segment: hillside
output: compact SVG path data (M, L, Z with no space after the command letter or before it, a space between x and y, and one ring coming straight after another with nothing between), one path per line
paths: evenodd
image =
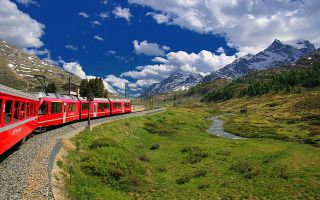
M68 75L70 74L59 67L55 66L50 63L46 61L41 60L35 56L29 54L11 45L4 41L0 40L0 84L1 84L17 89L27 91L37 91L41 88L40 84L34 76L37 75L42 75L46 76L48 82L54 82L58 87L68 83ZM81 80L78 76L71 74L73 83L80 84Z
M319 70L320 64L320 52L315 53L307 56L300 59L294 64L281 66L267 70L260 71L256 71L248 75L234 80L230 83L222 88L216 91L209 93L204 96L203 101L209 102L212 101L222 101L230 99L234 97L248 96L252 96L261 95L269 93L288 92L286 93L294 92L298 92L305 88L309 88L316 87L320 85L320 74Z

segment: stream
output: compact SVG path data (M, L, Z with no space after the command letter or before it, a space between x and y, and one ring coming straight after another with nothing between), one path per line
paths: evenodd
M226 132L225 133L224 126L224 121L218 118L225 115L218 115L220 116L215 116L210 118L211 121L213 121L210 127L206 130L210 135L214 135L220 137L228 138L233 139L245 139L245 138Z

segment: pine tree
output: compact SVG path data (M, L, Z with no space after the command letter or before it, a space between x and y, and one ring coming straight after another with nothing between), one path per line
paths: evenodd
M49 83L47 87L45 89L46 92L49 93L56 93L57 92L57 88L55 84L56 83L51 82L53 83Z
M83 79L81 82L80 87L80 95L83 97L87 97L88 95L88 91L89 93L88 88L88 81L87 79Z

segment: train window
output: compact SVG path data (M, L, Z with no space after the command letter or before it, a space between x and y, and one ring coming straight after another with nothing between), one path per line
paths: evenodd
M5 119L4 117L5 124L7 124L11 123L12 109L12 101L6 101L5 108Z
M101 111L102 110L109 109L109 104L105 103L99 103L98 105L98 109Z
M70 103L69 106L68 111L70 112L74 112L75 110L75 103Z
M114 103L114 108L120 108L121 106L121 104L119 103Z
M89 106L89 104L87 103L82 103L82 110L88 110Z
M29 117L30 115L30 103L26 103L26 117Z
M130 104L129 103L125 103L125 107L130 107Z
M42 115L47 114L47 102L43 102L40 107L38 111L38 115Z
M15 103L14 112L14 121L18 121L19 119L19 114L20 106L20 102L16 101Z
M23 120L25 117L25 102L22 102L21 107L20 116L20 120Z
M51 113L53 114L57 114L62 112L62 102L52 102L51 107Z

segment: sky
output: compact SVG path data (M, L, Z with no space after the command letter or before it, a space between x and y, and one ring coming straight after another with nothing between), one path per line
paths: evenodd
M200 74L204 76L223 67L236 59L249 53L257 53L271 44L274 39L285 41L301 39L306 39L320 47L320 0L314 0L147 0L57 0L53 1L43 0L0 0L0 38L58 66L83 78L102 77L108 90L123 94L126 82L129 86L129 92L132 97L138 96L149 86L164 79L175 71Z

